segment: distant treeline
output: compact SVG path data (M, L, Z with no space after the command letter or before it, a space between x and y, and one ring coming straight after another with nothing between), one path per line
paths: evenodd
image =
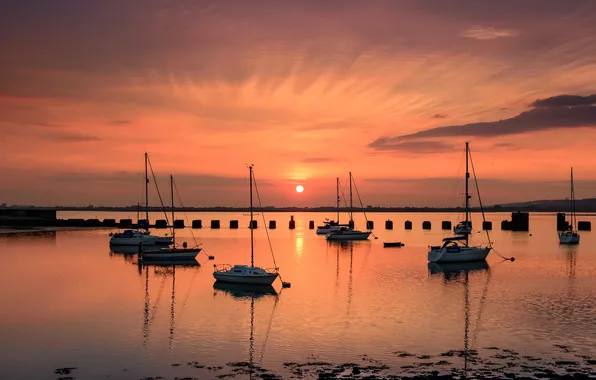
M484 212L511 212L515 211L540 212L570 212L570 200L541 200L527 202L488 206L484 208ZM340 212L459 212L463 212L463 207L379 207L353 208L341 207ZM37 209L63 211L109 211L118 212L145 211L144 207L136 205L128 206L86 206L82 207L68 206L43 207L37 206L1 206L5 208ZM267 206L254 208L254 211L279 212L325 212L330 213L338 211L334 206L310 207L281 207ZM247 212L251 210L247 207L235 207L216 206L212 207L176 207L176 211L199 212ZM596 212L596 197L587 199L576 200L576 212ZM150 206L148 211L157 212L163 211L161 207ZM471 211L476 212L480 211L480 207L474 207Z

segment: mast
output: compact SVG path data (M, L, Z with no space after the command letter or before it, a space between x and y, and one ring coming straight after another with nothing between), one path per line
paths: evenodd
M349 172L349 185L350 203L350 224L353 224L353 217L352 210L353 206L352 201L352 174L353 173Z
M149 209L148 190L149 186L148 169L148 154L149 153L145 152L145 199L146 219L146 225L145 227L148 232L149 229Z
M466 207L465 214L465 240L466 246L468 246L469 238L468 230L469 226L469 200L470 198L468 185L469 177L470 177L468 164L469 158L469 143L470 142L466 141L466 163L465 186L465 209Z
M571 187L570 191L572 207L571 222L573 231L576 231L576 224L575 207L574 188L573 171L573 167L571 167Z
M170 175L171 198L171 203L172 223L172 229L173 245L175 248L175 239L174 220L174 207L175 209L174 200L173 180L173 175Z
M249 223L251 238L251 267L254 267L254 235L253 226L254 228L253 221L253 198L252 194L253 174L253 165L249 165L250 191L250 223Z
M340 220L340 204L339 185L339 177L337 177L336 180L336 195L337 201L336 199L337 205L337 223L339 226Z

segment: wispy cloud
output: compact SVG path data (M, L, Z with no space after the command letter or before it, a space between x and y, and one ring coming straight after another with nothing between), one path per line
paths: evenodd
M422 146L435 147L439 151L444 148L444 143L425 140L430 138L463 137L475 136L480 137L493 137L562 128L568 129L585 127L596 128L596 106L588 105L594 103L593 95L587 96L557 96L536 101L531 104L532 109L521 113L513 117L496 121L437 127L409 134L392 137L381 137L369 144L370 148L381 150L403 150L405 142L413 143L412 139L425 141L415 141L415 145L406 145L406 147L418 145Z
M436 141L399 141L394 138L380 138L367 145L371 148L382 151L399 151L417 153L439 153L453 151L456 149L454 145L447 143Z
M492 27L476 26L461 32L460 36L481 40L490 40L507 37L516 37L520 34L519 30L513 29L500 29Z
M325 163L333 161L334 159L330 157L307 157L301 160L304 163Z
M76 132L69 131L63 130L65 131L55 131L47 133L42 133L41 136L51 140L69 142L87 142L102 141L99 137L87 134Z
M127 125L131 124L131 121L129 120L113 120L108 123L111 125Z

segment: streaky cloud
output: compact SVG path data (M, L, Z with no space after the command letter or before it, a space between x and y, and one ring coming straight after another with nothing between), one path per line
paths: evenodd
M411 148L417 148L432 147L437 150L445 148L440 141L415 141L419 144L412 144L412 140L453 137L495 137L562 128L566 129L581 128L596 128L596 109L594 95L582 96L564 95L538 100L531 104L532 109L523 112L511 118L488 122L482 122L459 125L438 127L418 132L392 137L381 137L369 144L368 147L378 150L407 150ZM407 145L403 145L407 142L411 143Z
M369 144L368 146L374 149L384 151L399 151L417 153L439 153L453 151L456 149L452 144L436 141L396 141L395 138L382 137Z
M581 106L596 105L596 94L586 96L574 95L560 95L534 101L531 105L531 107L572 107Z
M499 29L492 27L475 26L471 28L464 31L460 34L463 37L471 38L481 40L491 40L506 37L515 37L519 35L519 31L515 29Z

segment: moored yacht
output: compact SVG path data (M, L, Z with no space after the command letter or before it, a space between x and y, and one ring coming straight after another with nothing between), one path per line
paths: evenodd
M579 244L580 238L579 234L577 231L577 222L575 212L575 202L574 189L573 172L573 168L571 168L571 180L570 178L571 185L570 190L571 212L571 223L568 224L568 229L559 233L559 240L560 244Z
M249 228L250 232L251 256L251 262L250 266L241 264L231 265L227 264L221 265L214 265L213 277L218 281L229 283L242 284L247 284L270 285L277 279L279 275L277 267L270 269L259 268L254 265L254 228ZM253 183L253 165L249 165L250 193L250 222L252 225L253 217L253 197L252 193ZM289 283L282 283L283 286L289 286Z
M443 262L460 262L485 260L491 250L490 240L486 246L469 246L469 233L464 233L463 236L452 237L443 239L443 245L439 246L429 246L428 261L432 263ZM470 209L470 204L469 200L471 196L469 195L468 184L470 175L469 170L469 144L467 141L465 150L466 158L465 189L465 221L460 223L464 229L471 227L471 223L469 219ZM482 203L480 202L481 208Z

